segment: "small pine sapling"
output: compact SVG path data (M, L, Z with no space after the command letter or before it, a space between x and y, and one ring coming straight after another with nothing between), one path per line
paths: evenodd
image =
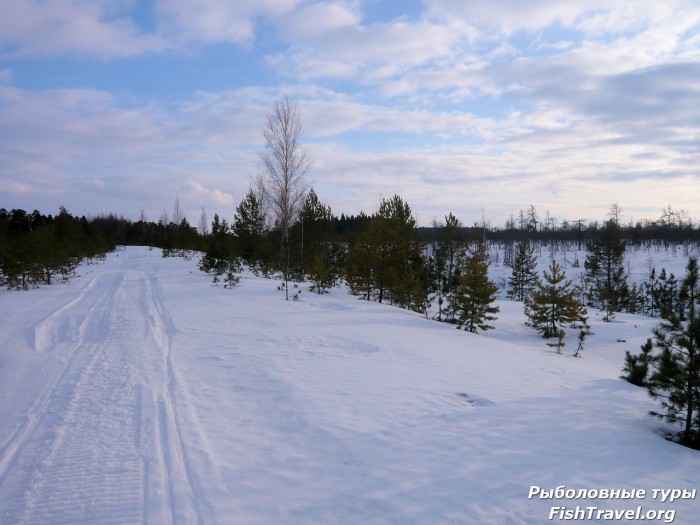
M573 357L582 357L580 353L583 349L585 340L588 334L588 333L585 329L581 329L579 332L578 337L578 345Z
M648 382L649 372L653 357L652 353L653 347L652 339L648 338L645 343L641 345L641 354L632 354L628 349L625 356L625 364L623 368L623 374L619 377L637 386L646 387Z

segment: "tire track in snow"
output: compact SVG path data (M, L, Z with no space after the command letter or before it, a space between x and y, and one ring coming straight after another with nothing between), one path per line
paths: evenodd
M177 387L172 358L172 338L175 332L175 327L162 300L161 290L156 278L153 274L146 279L147 301L144 305L144 314L149 320L151 334L161 353L153 355L159 360L159 365L154 367L156 375L150 378L157 400L157 415L158 423L156 445L160 455L160 465L162 470L161 481L166 487L165 493L169 509L171 523L206 523L200 513L204 506L202 495L195 481L183 436L177 404L175 399ZM150 472L154 471L147 466L145 470L149 472L149 485L146 489L147 494L159 497L159 489L153 482ZM148 515L150 511L146 508L144 514Z
M212 523L212 512L195 474L182 425L188 425L187 439L194 439L198 462L203 450L207 458L204 466L211 466L196 415L189 401L189 393L177 374L171 353L175 328L163 302L156 274L160 263L148 257L121 260L118 271L103 272L91 280L74 300L68 301L35 327L35 346L38 351L50 350L63 360L63 365L46 387L25 420L0 449L0 523Z
M130 272L120 272L115 275L103 300L90 314L77 342L75 355L52 391L45 415L36 426L16 462L16 467L9 472L8 487L18 491L9 502L5 516L9 522L36 523L66 522L117 523L139 523L141 518L142 480L142 464L136 437L137 424L134 418L138 381L137 348L145 328L132 304L136 281Z
M24 421L8 438L0 447L0 499L3 493L2 489L17 460L46 416L49 405L57 399L58 387L65 380L68 373L83 356L77 354L85 345L88 338L98 336L92 327L96 322L101 326L104 322L104 317L108 308L121 281L117 276L110 276L112 280L94 301L94 305L90 309L94 313L90 318L85 318L78 328L77 333L72 335L65 331L60 334L49 334L49 329L66 323L57 319L68 317L70 312L88 300L88 292L94 291L103 275L98 275L90 280L76 298L63 305L47 316L35 328L35 334L40 333L41 337L35 336L35 349L42 351L46 348L36 348L36 340L46 341L49 337L54 346L66 344L71 346L63 359L63 365L48 383L46 387L28 412Z

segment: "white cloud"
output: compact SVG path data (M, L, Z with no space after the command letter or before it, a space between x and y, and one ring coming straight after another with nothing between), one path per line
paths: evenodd
M42 56L59 56L69 54L78 54L107 58L133 56L150 51L160 51L167 48L167 43L160 37L143 33L134 25L128 13L128 5L123 2L116 3L103 0L57 0L50 2L35 0L0 0L0 56L7 58L18 58Z
M187 189L189 200L193 200L197 202L203 203L203 205L212 204L217 206L230 205L237 203L232 195L219 189L211 189L207 188L198 182L189 180L187 183Z
M596 217L595 205L606 207L611 201L672 203L698 216L699 186L695 170L700 159L700 74L696 41L690 29L697 21L697 8L679 19L658 11L659 20L632 13L635 24L617 25L615 12L603 8L589 15L587 2L565 4L546 14L537 3L528 22L508 13L501 26L539 30L556 20L576 28L591 26L588 40L558 33L552 41L533 32L527 46L473 28L471 19L416 18L380 24L364 23L355 4L269 4L210 2L190 17L190 3L172 3L159 30L182 42L252 42L258 21L279 24L281 13L300 24L281 33L291 46L270 60L291 76L290 84L201 93L176 102L125 102L120 96L96 90L29 91L0 85L0 134L7 138L0 147L0 192L44 199L52 210L60 202L80 212L115 210L136 217L141 207L153 218L179 194L190 218L198 216L201 205L230 217L256 169L262 142L261 130L273 100L284 93L297 100L314 166L310 176L319 194L337 212L374 211L380 199L400 192L415 208L423 224L454 210L467 223L480 215L481 206L499 223L511 212L532 203L560 218ZM393 100L373 99L367 93L351 94L369 85ZM323 85L332 78L344 78L345 95ZM482 23L501 20L492 7L486 9ZM502 104L497 111L480 112L479 103ZM106 20L106 11L93 11L92 20ZM371 132L365 143L350 140ZM607 36L603 30L617 27L617 32ZM222 22L239 19L240 27Z
M637 30L657 18L660 12L673 12L678 13L687 8L693 9L694 2L687 0L670 0L666 2L658 2L654 0L638 0L634 2L611 2L607 0L569 0L565 2L552 2L548 0L536 0L525 2L518 0L495 0L487 2L464 2L460 0L428 0L426 13L428 17L438 20L446 20L460 19L477 26L487 33L494 33L504 36L509 36L519 31L526 31L532 33L554 26L580 30L595 35L604 35L631 30Z
M216 0L202 0L195 2L188 0L159 0L158 9L160 30L181 43L207 43L226 42L238 44L250 42L255 38L256 20L280 17L289 14L302 0Z
M462 24L433 23L428 21L408 22L402 20L389 23L344 25L333 31L323 31L312 36L298 37L286 51L269 56L267 61L284 73L301 79L358 77L359 82L375 85L393 77L402 72L438 59L453 56L460 44L473 37Z
M354 27L361 21L361 16L357 5L344 2L334 2L330 3L317 3L304 6L277 21L281 34L289 40L296 42L313 41L331 33Z

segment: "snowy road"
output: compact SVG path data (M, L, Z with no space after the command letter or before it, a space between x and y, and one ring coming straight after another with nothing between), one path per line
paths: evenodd
M160 286L156 277L158 259L123 257L118 269L102 272L87 281L77 297L53 312L34 327L35 351L59 354L61 361L22 423L3 444L0 462L0 500L3 504L0 523L48 523L57 518L66 523L202 523L181 431L181 417L173 401L178 387L170 354L173 325L162 303Z
M110 255L105 263L83 266L73 282L19 293L0 291L0 524L207 524L359 524L542 525L555 505L676 512L674 524L695 525L700 511L698 498L676 501L591 499L571 501L527 498L533 484L550 491L561 485L578 489L698 489L700 454L661 439L658 422L646 414L655 406L644 391L618 379L625 350L637 351L656 320L621 315L614 323L604 323L592 312L593 330L581 359L556 354L524 323L521 304L503 300L495 330L483 335L469 334L394 307L360 301L338 288L321 297L304 290L300 301L284 301L275 281L245 275L233 291L212 285L210 278L196 269L196 261L161 257L161 251L132 247ZM576 346L573 333L566 348Z

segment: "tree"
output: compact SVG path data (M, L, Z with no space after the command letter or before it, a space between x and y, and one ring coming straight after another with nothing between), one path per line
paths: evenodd
M201 213L199 221L198 229L201 236L206 237L209 233L209 227L207 214L204 207L202 207Z
M678 308L666 313L666 318L653 331L656 346L661 352L652 359L653 370L647 384L650 395L661 402L662 412L652 411L652 415L662 418L672 424L678 424L681 429L678 435L680 443L700 450L700 281L697 258L690 256L686 269L686 274L681 284Z
M488 322L496 319L495 314L499 312L499 308L493 305L498 289L497 285L488 279L488 253L483 243L479 243L471 248L470 252L463 260L460 270L460 274L457 289L452 299L454 303L454 308L458 316L457 327L476 334L479 329L483 331L494 328Z
M444 314L447 322L454 322L456 313L449 298L454 294L457 288L457 280L456 276L460 255L465 249L466 243L460 231L463 227L462 223L450 212L445 218L445 224L439 225L436 221L432 226L438 230L436 236L431 243L428 263L430 276L431 287L438 304L437 319L442 322Z
M213 219L211 233L208 237L206 250L200 262L200 269L206 272L212 272L216 275L222 275L228 267L229 261L232 257L229 232L229 226L225 219L220 219L219 215L215 214Z
M632 354L628 349L625 354L625 364L623 368L623 374L619 377L637 386L647 387L648 378L650 365L653 357L653 343L651 338L648 338L645 343L641 345L641 352L638 354Z
M528 239L517 243L517 251L512 264L512 274L508 281L508 297L517 301L524 301L534 288L537 282L537 274L536 270L537 260L534 247L530 243Z
M665 318L677 307L679 298L679 291L677 287L677 281L673 273L667 274L663 267L656 283L653 297L655 309L660 313L660 317Z
M251 188L237 207L234 216L234 221L232 227L232 232L237 241L240 253L248 265L254 267L258 260L259 254L264 237L265 217L262 210L262 206L255 192Z
M358 233L349 245L348 262L346 270L346 277L352 293L359 295L368 300L375 299L380 303L388 300L392 304L424 312L427 303L428 289L421 244L414 239L415 221L410 206L397 194L390 199L384 199L377 212L370 217L362 213L358 219Z
M335 281L336 277L333 273L333 256L335 249L334 243L331 239L331 230L333 218L331 208L320 201L314 189L310 188L307 193L297 221L295 225L296 236L301 239L300 260L302 271L307 274L313 273L319 278L323 273L331 281Z
M606 312L605 321L612 321L615 312L620 311L624 303L627 290L626 278L623 263L625 248L621 230L615 219L609 219L600 230L596 240L588 245L589 252L584 265L586 270L586 280L591 287L589 296L592 300L592 304L600 305Z
M361 299L369 301L373 298L375 282L375 269L379 264L375 261L376 251L374 239L370 237L370 230L371 218L362 211L356 219L357 229L349 244L347 264L345 270L345 277L352 294L359 295Z
M265 152L260 155L264 170L263 179L264 195L274 219L274 223L280 234L282 263L285 287L285 299L289 299L288 289L290 264L289 235L303 202L307 187L304 178L310 167L310 158L299 142L302 129L296 106L286 97L275 102L263 133L266 143Z
M586 311L578 297L578 291L566 277L556 260L552 259L549 268L549 272L544 271L544 282L538 281L537 285L525 302L525 313L534 328L545 338L562 337L564 331L563 326L585 320Z

